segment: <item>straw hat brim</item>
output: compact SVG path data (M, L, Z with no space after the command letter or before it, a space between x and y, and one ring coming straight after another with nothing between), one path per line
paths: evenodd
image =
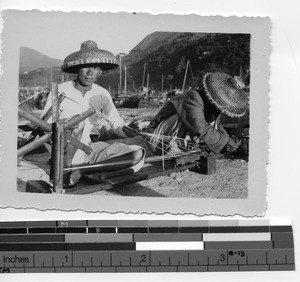
M92 48L88 45L83 48L83 44L87 42L83 42L81 49L77 52L75 52L65 58L64 62L61 68L63 72L70 73L77 73L80 68L92 66L96 67L100 67L103 71L110 70L118 67L119 63L115 56L111 52L104 50L98 49L96 44L92 45Z
M242 117L246 112L248 107L249 101L248 93L245 92L244 89L235 83L235 79L238 77L233 77L221 72L214 73L208 73L204 76L203 83L206 95L209 100L223 113L231 117Z

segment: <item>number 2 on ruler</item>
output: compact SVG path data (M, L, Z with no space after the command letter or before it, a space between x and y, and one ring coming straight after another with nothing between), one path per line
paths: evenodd
M141 259L140 262L142 263L146 263L146 257L147 259L146 255L141 255Z

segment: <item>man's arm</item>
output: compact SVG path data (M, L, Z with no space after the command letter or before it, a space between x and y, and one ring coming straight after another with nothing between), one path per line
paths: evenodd
M204 109L205 105L201 97L198 92L192 90L187 93L187 98L183 104L183 112L186 117L182 116L182 121L189 129L195 136L199 136L199 138L205 142L209 149L216 153L219 153L223 147L228 143L229 137L225 131L217 129L205 120Z
M124 133L122 129L125 124L123 120L120 116L113 102L111 97L108 92L108 95L94 96L90 99L90 106L95 109L98 113L99 117L100 116L102 115L99 113L103 113L107 118L108 123L116 134L121 137L127 137L125 133Z

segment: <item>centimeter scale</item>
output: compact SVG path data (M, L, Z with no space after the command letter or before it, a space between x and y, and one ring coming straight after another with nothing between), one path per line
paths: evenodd
M0 222L0 273L65 272L177 272L250 271L295 270L293 234L291 220L265 220L84 220Z

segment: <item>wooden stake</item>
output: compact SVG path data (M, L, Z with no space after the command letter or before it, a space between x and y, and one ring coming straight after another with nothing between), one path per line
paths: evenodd
M147 92L149 89L149 72L147 75Z
M146 67L146 63L144 63L143 75L142 86L143 88L144 86L145 77Z
M82 121L94 114L95 114L96 111L95 110L91 108L79 115L74 116L74 117L67 122L66 121L65 128L65 129L69 129L71 128Z
M189 61L188 59L185 72L183 84L182 88L182 92L184 92L186 81L187 73L189 65Z
M47 111L45 115L43 116L43 120L45 121L49 121L48 120L52 115L52 107L50 107ZM65 98L65 96L64 95L60 95L58 99L59 99L59 104L61 104L61 103Z
M52 132L49 132L47 133L41 137L33 141L19 149L18 148L17 155L18 158L35 149L42 145L50 140L51 140Z
M64 176L63 178L64 171L63 173L64 163L64 145L65 147L64 138L64 123L59 122L58 124L58 128L60 136L60 155L58 172L59 174L59 178L56 190L57 193L62 193L64 185L63 180L64 182Z
M124 73L125 73L124 78L124 93L127 94L127 68L125 64L125 68Z
M52 113L53 119L52 128L53 138L52 136L51 165L50 178L52 178L53 182L53 187L54 191L58 193L62 191L62 188L60 184L63 181L60 179L61 173L60 174L61 169L61 154L63 154L63 152L61 152L61 127L59 124L59 110L58 93L58 89L57 84L53 83L52 84Z
M58 87L56 83L52 83L52 92L51 90L52 96L52 121L53 123L58 122L59 118L59 108L58 91Z
M18 112L19 115L24 118L30 121L36 125L37 125L43 129L43 130L47 131L51 131L51 125L46 122L43 120L42 120L33 114L19 107Z
M92 148L86 145L75 138L71 136L72 135L66 133L65 136L65 137L72 145L88 154L91 154L92 150Z

